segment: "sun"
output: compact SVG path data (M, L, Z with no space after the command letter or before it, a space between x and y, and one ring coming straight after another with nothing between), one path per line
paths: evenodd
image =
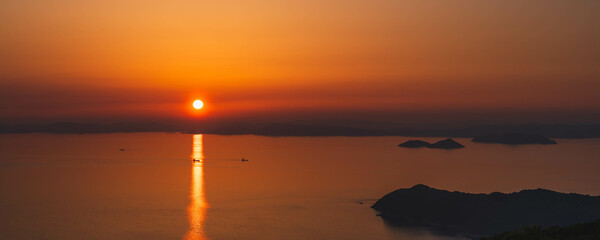
M201 100L195 100L193 103L193 107L196 109L200 109L203 108L204 104Z

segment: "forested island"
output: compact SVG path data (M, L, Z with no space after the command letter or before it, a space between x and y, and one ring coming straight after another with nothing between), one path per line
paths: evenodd
M546 227L557 226L565 226L600 219L600 197L570 193L568 194L543 189L525 190L508 194L496 192L488 194L478 194L441 190L422 185L416 185L410 188L399 189L386 195L377 201L372 207L380 212L381 217L392 224L404 226L424 226L445 232L450 232L470 237L475 239L518 229L525 225Z

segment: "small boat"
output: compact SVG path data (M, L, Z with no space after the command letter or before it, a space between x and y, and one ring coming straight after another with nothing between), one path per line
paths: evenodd
M123 152L124 150L124 148L121 148L120 151Z
M198 159L193 159L193 162L200 162L200 160Z
M243 162L248 161L248 159L242 158L241 161Z

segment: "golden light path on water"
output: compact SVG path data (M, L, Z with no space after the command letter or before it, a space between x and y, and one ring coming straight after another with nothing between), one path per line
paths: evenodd
M193 164L191 172L190 203L187 209L189 225L189 230L183 239L190 240L206 239L204 231L204 223L207 205L205 198L204 175L203 177L204 171L203 166L204 162L203 143L203 134L195 134L193 137L192 165Z

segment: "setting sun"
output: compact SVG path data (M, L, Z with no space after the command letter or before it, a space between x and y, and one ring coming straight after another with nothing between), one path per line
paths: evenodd
M200 109L203 108L204 104L201 100L195 100L193 103L193 107L196 109Z

